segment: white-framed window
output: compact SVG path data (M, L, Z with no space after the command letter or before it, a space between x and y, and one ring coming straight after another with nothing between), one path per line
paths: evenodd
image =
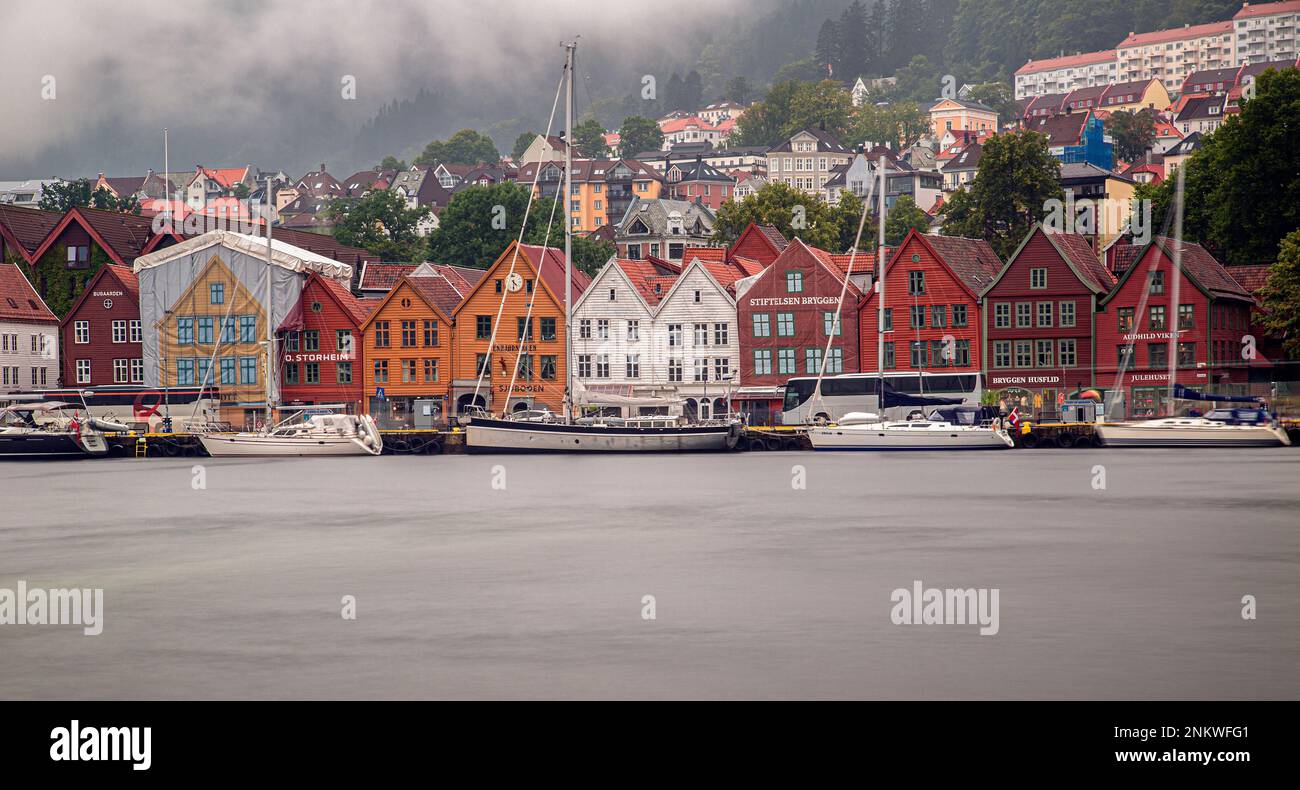
M640 354L628 354L625 359L625 377L628 379L639 379L640 363Z
M76 380L78 384L86 384L91 382L91 361L88 359L78 359L75 366L76 374Z
M133 319L129 321L129 332L130 342L134 343L138 343L142 342L142 327L140 319Z
M731 375L729 358L725 357L714 358L714 378L718 381L724 381L729 380Z
M627 342L635 342L639 341L639 320L627 320Z
M130 374L129 367L129 359L113 359L113 377L114 383L128 383Z
M137 358L130 360L130 379L131 383L142 383L144 376L144 368L143 359Z
M704 323L696 323L694 326L694 346L709 346L709 337L708 324Z
M610 366L608 353L595 356L595 378L601 378L606 379L610 377Z
M128 337L127 320L113 320L111 325L112 339L112 343L126 343Z
M708 366L709 360L706 358L696 358L694 361L694 382L707 382L708 378Z
M770 349L757 349L753 351L754 357L754 375L770 375L772 372L772 358Z
M85 320L79 320L74 322L74 344L89 344L89 322Z

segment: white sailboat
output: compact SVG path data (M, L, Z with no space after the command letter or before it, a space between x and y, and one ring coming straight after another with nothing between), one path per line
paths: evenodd
M832 425L817 425L809 428L808 437L814 450L833 451L928 450L973 450L1004 449L1014 446L1010 435L999 425L968 424L958 421L956 414L946 417L932 410L930 418L898 421L885 420L878 415L863 413L849 413ZM878 273L876 284L880 302L878 336L879 393L882 410L892 390L886 383L884 375L884 318L886 257L884 239L885 217L885 163L882 158L879 168L878 201ZM910 398L908 405L925 405L926 398ZM858 234L859 242L867 208L864 204L864 215ZM820 397L820 377L813 398Z
M563 414L557 419L508 419L474 414L465 420L467 453L531 453L554 452L575 453L598 452L607 453L721 451L733 449L743 429L738 420L719 420L691 423L679 418L660 415L626 419L607 418L573 419L572 414L575 401L572 343L567 328L572 326L573 295L572 260L572 227L565 221L565 238L566 384ZM564 73L566 140L572 140L573 80L576 43L565 43L566 57ZM572 164L571 147L566 144L563 193L556 198L562 202L571 192Z
M0 410L0 458L14 457L27 459L38 458L107 456L110 448L104 436L104 432L126 432L130 430L128 426L91 417L83 399L81 407L66 402L33 400L19 395L11 395L4 398L12 402ZM83 408L87 416L80 416Z
M372 416L331 413L307 413L302 409L295 409L289 417L277 424L272 424L271 417L274 410L272 384L277 370L272 302L273 255L272 240L272 214L269 210L266 217L267 245L267 281L266 292L267 356L266 427L258 431L231 433L207 431L199 435L200 442L209 455L214 457L253 456L263 457L381 455L383 447L383 439ZM271 179L267 178L265 195L266 205L271 206ZM312 406L305 409L326 412L330 406Z

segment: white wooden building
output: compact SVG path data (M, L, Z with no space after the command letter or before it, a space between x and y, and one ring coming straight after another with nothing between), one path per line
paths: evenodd
M0 263L0 394L55 388L59 386L59 321L14 263Z
M739 383L739 346L735 299L699 259L692 259L678 274L672 266L643 260L610 259L575 305L573 345L575 377L588 394L639 400L636 404L620 406L623 415L664 413L685 414L703 419L726 413L730 396ZM654 399L673 401L672 405L655 403Z

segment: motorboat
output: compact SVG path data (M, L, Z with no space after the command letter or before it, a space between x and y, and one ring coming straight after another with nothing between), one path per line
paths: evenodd
M298 415L262 431L230 433L208 433L200 435L200 441L209 455L215 457L250 456L322 456L379 455L383 448L383 439L372 417L368 415L330 414Z
M55 401L17 402L0 409L0 457L21 458L91 457L108 455L110 449L105 437L106 432L127 432L128 426L111 421L82 415L81 407L70 403Z
M528 422L478 417L472 418L466 428L466 449L467 453L552 452L580 453L599 452L718 452L733 449L743 428L736 420L721 420L687 424L675 417L657 416L653 417L579 419L573 422Z

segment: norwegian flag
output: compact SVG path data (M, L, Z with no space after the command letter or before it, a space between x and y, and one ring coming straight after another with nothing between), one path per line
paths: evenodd
M1018 406L1013 408L1007 417L1007 421L1013 430L1018 429L1021 421L1018 412Z

